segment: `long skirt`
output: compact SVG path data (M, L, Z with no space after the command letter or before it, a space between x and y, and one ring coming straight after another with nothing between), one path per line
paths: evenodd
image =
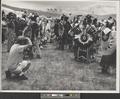
M109 66L107 67L112 66L116 66L116 51L113 51L115 52L110 55L103 55L101 59L100 66L103 66L101 67L105 66Z

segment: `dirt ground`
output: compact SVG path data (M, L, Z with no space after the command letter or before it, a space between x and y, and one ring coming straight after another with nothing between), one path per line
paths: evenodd
M116 77L114 72L112 75L105 75L100 73L100 68L99 63L83 64L85 63L76 62L74 59L73 53L67 50L62 51L58 50L56 50L54 45L52 44L48 44L47 47L42 50L42 59L33 59L31 62L32 64L29 70L26 74L26 75L28 78L28 80L20 81L7 80L5 77L5 73L4 72L7 68L6 63L8 55L8 54L4 45L3 47L2 56L2 89L5 90L115 90L116 88Z

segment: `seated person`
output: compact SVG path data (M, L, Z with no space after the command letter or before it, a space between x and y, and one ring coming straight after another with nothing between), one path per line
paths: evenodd
M14 43L10 50L7 63L8 70L6 72L5 70L6 76L7 77L5 78L10 79L14 78L22 80L26 80L28 78L23 74L29 69L31 62L30 64L30 60L28 58L24 59L24 57L23 53L25 49L33 45L32 44L32 43L30 39L26 37L22 36L19 36L16 41L15 44Z

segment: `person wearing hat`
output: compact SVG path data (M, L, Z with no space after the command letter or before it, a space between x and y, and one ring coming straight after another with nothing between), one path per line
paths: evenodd
M23 74L29 69L31 62L30 64L30 60L26 58L25 60L24 55L23 53L26 48L32 46L32 43L30 39L26 37L22 36L19 36L16 41L12 46L10 50L8 58L7 63L8 70L5 71L6 75L6 78L9 79L15 79L13 78L23 80L29 79Z

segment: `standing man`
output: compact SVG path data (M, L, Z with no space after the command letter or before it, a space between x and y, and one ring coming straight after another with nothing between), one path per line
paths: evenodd
M69 40L68 33L71 27L70 23L68 21L68 17L67 16L63 16L61 19L63 22L64 31L62 37L62 38L61 42L62 40L61 45L61 50L64 50L65 44L67 46L68 43L69 45Z

